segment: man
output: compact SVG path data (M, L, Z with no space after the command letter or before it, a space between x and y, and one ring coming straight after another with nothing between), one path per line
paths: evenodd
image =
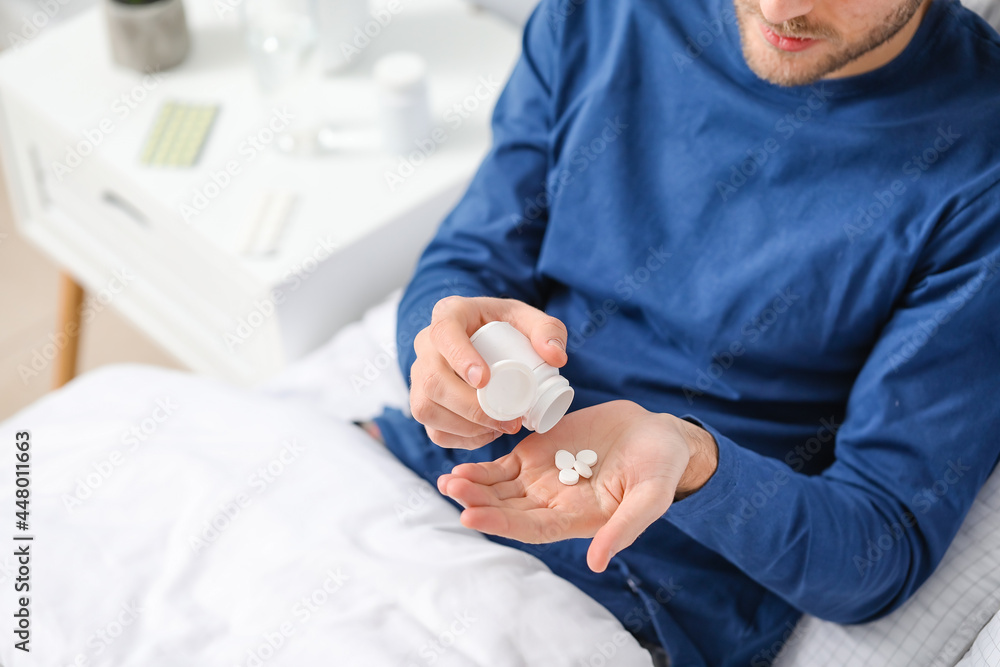
M391 410L376 421L391 451L465 508L461 523L530 552L606 606L645 645L664 648L674 665L767 665L802 612L841 623L869 622L900 606L935 569L1000 454L996 427L1000 369L1000 37L980 19L951 0L586 0L544 0L526 27L522 56L494 112L494 145L466 194L423 255L399 309L400 365L410 380L413 420ZM489 381L489 371L468 340L479 326L493 319L511 321L577 390L572 410L551 432L536 435L486 417L474 392ZM600 454L593 478L571 487L557 483L554 452L587 448Z

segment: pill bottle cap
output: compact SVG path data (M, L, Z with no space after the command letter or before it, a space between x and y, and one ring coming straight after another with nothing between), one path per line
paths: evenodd
M536 390L536 381L531 369L528 365L516 360L502 360L491 365L489 382L477 391L477 396L484 412L492 418L502 421L513 420L525 414L534 402Z
M555 426L567 412L573 400L575 393L565 378L559 375L555 375L543 381L537 390L537 399L526 416L522 425L538 433L545 433Z

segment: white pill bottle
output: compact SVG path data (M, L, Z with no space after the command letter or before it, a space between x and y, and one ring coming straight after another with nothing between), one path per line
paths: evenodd
M505 421L523 417L522 426L542 434L548 432L566 413L575 397L567 379L561 376L556 368L548 364L535 352L529 339L507 322L495 321L484 325L473 334L470 341L490 367L490 381L477 391L478 400L485 413L493 419Z
M430 112L426 61L416 53L396 52L384 56L375 63L373 73L379 92L383 141L384 146L390 153L403 154L416 150L420 142L426 142L432 129Z

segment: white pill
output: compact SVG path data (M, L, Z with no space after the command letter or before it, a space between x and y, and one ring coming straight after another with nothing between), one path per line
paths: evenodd
M588 465L577 459L574 465L574 469L580 476L584 478L588 478L592 477L593 473L592 469Z
M572 469L576 459L571 452L564 450L558 450L555 455L555 465L561 470L567 470Z
M559 475L559 481L566 485L575 485L579 480L580 476L574 469L561 469Z
M598 457L597 453L592 450L586 449L581 451L577 454L576 459L588 466L593 467L597 463Z

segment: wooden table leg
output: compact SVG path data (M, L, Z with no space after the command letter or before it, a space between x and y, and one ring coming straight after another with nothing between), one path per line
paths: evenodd
M61 271L59 282L59 305L57 315L57 324L56 335L64 334L66 342L56 356L53 380L53 389L57 389L75 378L79 345L80 325L80 313L84 295L84 289L67 273Z

